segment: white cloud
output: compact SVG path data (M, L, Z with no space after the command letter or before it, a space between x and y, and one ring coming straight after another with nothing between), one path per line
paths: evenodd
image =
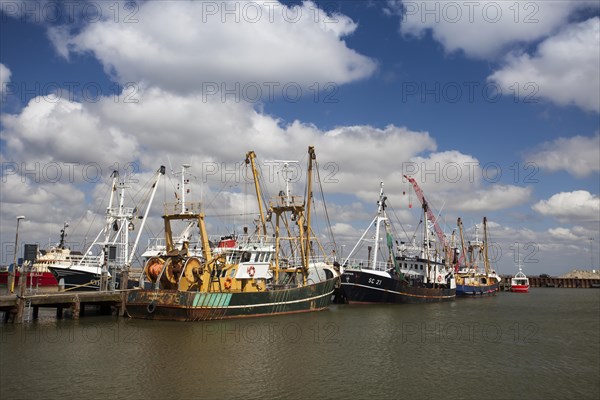
M337 239L345 240L343 239L349 240L347 239L355 240L359 238L362 233L362 231L356 228L349 224L339 222L341 223L336 223L332 225L332 230ZM351 249L347 249L348 251Z
M49 185L38 184L33 174L28 178L15 174L3 174L0 186L0 201L2 205L0 215L0 236L3 243L14 243L15 219L17 215L23 215L27 218L20 228L21 243L32 243L41 242L44 246L50 236L54 242L58 242L58 234L63 222L68 221L73 222L73 218L79 218L85 214L85 200L84 193L78 188L68 183L57 183ZM6 248L3 248L1 263L7 262Z
M391 0L387 2L402 18L400 28L401 34L422 37L426 32L431 31L433 38L442 44L447 52L461 50L470 56L478 58L493 58L511 44L538 40L550 34L568 21L571 14L578 9L589 6L594 3L578 1L545 1L541 2L519 1L491 1L463 2L445 1L423 2Z
M488 80L497 82L504 90L508 90L516 84L521 88L531 90L521 90L521 96L531 95L533 98L542 97L560 105L568 105L573 104L585 110L600 112L600 53L598 49L600 45L600 18L596 17L580 23L570 25L559 33L547 39L539 45L535 55L523 54L510 54L507 58L505 66L491 75Z
M482 174L479 162L475 157L455 150L431 153L426 157L416 157L412 158L410 163L406 163L404 170L408 172L415 170L415 174L411 174L423 189L427 192L438 192L452 190L465 190L480 186Z
M543 215L551 216L562 222L579 221L600 221L600 196L592 194L584 190L578 190L578 191L558 193L552 196L547 200L542 200L532 206L532 209Z
M270 89L281 95L283 84L296 83L308 87L316 83L346 83L370 76L376 68L374 61L347 47L342 38L355 32L357 24L348 17L340 14L328 15L309 0L298 6L287 6L277 2L242 2L238 1L206 2L181 1L170 2L168 7L161 1L140 2L135 24L112 18L89 24L76 34L69 33L69 27L50 28L48 33L58 52L64 56L73 52L92 52L108 73L115 75L120 82L143 82L149 85L180 92L204 91L213 90L213 84L227 83L230 90L236 81L242 85L256 83L267 96ZM264 83L270 83L272 90Z
M3 156L7 162L25 162L30 169L37 163L98 163L104 169L115 163L122 165L139 160L143 169L154 169L158 163L167 163L169 156L178 162L190 162L202 178L222 185L228 177L227 170L239 167L247 151L253 149L262 161L277 159L304 159L308 144L315 145L326 192L355 193L372 175L391 179L400 169L399 160L409 159L423 152L435 149L435 142L427 132L415 132L403 127L389 126L382 128L367 126L349 126L323 131L312 125L296 121L286 124L253 108L247 103L202 102L202 95L182 96L153 88L139 91L136 103L114 102L112 98L106 97L95 103L81 103L61 98L51 101L45 98L35 98L18 114L2 114L3 129L1 135L6 144ZM269 181L276 184L279 178L274 169L266 167ZM305 160L299 165L304 168Z
M4 92L7 84L10 83L11 73L10 69L4 65L5 64L0 63L0 93Z
M155 88L140 90L136 103L116 102L107 96L96 103L80 103L61 99L54 102L34 98L20 114L3 115L2 139L6 141L1 160L16 166L14 174L20 177L33 169L40 183L50 183L55 169L45 167L57 165L63 175L58 183L82 183L85 179L84 168L93 161L102 169L100 178L106 179L113 165L123 166L130 162L140 162L136 174L155 170L161 164L175 168L182 162L191 163L198 182L206 182L205 188L195 188L196 195L202 191L206 205L217 204L222 213L247 214L256 208L251 198L240 193L252 195L254 189L245 179L243 159L248 150L256 151L269 192L273 194L282 189L282 182L276 170L263 163L269 159L295 159L300 161L299 168L304 172L307 145L315 145L320 173L326 195L340 194L344 197L328 204L332 222L352 224L361 230L361 221L368 223L376 209L355 201L355 196L371 205L375 203L379 188L379 179L383 179L397 218L403 223L414 222L418 217L418 201L413 193L413 209L409 210L401 191L408 193L413 189L402 183L403 161L408 160L418 168L418 177L422 170L440 170L440 178L456 179L455 171L443 167L449 165L462 165L461 180L438 183L426 180L423 186L432 204L447 210L476 211L495 210L519 205L529 197L530 190L509 186L483 186L477 158L454 151L435 152L437 145L428 132L414 132L405 127L344 126L324 131L313 125L296 121L286 124L243 103L202 102L201 95L178 95ZM304 174L294 186L295 193L302 193L304 186ZM102 198L100 183L93 180L101 192L94 192L92 199ZM80 163L71 168L69 163ZM95 169L86 172L96 173Z
M522 187L511 185L492 185L490 188L466 193L463 195L456 195L454 201L448 205L451 208L463 211L491 211L509 208L523 204L528 201L533 190L529 187Z
M542 168L552 171L556 171L565 170L575 177L582 178L600 170L600 135L598 134L592 137L580 136L576 136L569 138L559 138L551 142L547 142L541 145L541 149L527 157L528 161L532 161Z
M548 233L553 237L560 240L577 240L578 238L570 229L561 227L556 227L558 228L549 228Z
M21 113L13 115L7 114L2 115L3 129L0 137L6 141L6 148L11 151L4 152L5 156L17 160L30 162L29 169L33 168L38 164L52 161L87 164L96 162L105 167L117 161L122 164L136 160L139 148L136 138L124 132L116 125L108 124L94 113L94 106L67 100L60 97L38 97L31 100Z
M581 243L589 243L589 239L593 238L598 236L598 232L581 226L575 226L571 228L558 227L556 228L551 228L547 231L552 237L560 240L571 241L578 241Z

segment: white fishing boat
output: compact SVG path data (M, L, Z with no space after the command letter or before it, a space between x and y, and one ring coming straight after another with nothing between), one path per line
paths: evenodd
M518 266L519 270L511 280L511 284L510 291L520 293L527 293L529 290L529 280L522 270L522 266L519 260Z
M87 291L100 289L103 275L109 283L108 287L112 288L125 287L127 283L121 283L121 272L129 271L150 207L158 186L159 179L165 172L165 167L161 166L150 182L149 190L150 194L144 215L139 215L137 207L126 207L126 189L130 187L126 179L120 182L118 170L113 172L109 203L106 211L105 224L92 243L83 254L69 257L68 259L47 266L64 290ZM135 222L142 219L133 245L130 244L130 232L136 229Z

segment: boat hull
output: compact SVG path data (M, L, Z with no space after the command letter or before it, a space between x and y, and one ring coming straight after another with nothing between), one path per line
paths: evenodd
M529 286L527 285L512 285L510 289L511 292L522 293L527 293L529 290Z
M69 268L61 268L49 267L57 282L63 279L65 290L74 291L90 291L99 290L100 284L100 274Z
M190 321L199 321L284 314L323 310L329 306L338 278L334 278L304 287L256 292L215 292L207 293L182 291L150 290L143 289L131 291L128 295L126 309L129 316L135 318L159 320Z
M79 270L72 268L62 268L48 267L54 277L56 282L60 282L61 279L63 279L65 291L96 291L100 290L101 274L88 271ZM137 280L129 279L128 278L127 289L131 289L137 286ZM121 274L117 273L115 289L121 289Z
M347 271L342 275L341 282L341 286L348 303L421 303L451 301L455 299L456 295L455 289L434 287L425 287L413 286L409 283L404 281L379 275L371 274L365 271Z
M496 294L499 290L499 284L498 282L488 285L466 285L456 284L456 295L459 297L473 297L492 296Z
M57 286L58 282L54 276L51 272L27 272L27 287L38 287ZM0 285L7 285L9 280L9 272L2 272L0 275ZM15 275L15 286L17 286L19 281L20 276L20 272L17 271Z

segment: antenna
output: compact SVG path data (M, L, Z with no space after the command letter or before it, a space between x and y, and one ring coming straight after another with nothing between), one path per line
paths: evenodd
M291 205L292 201L291 200L291 193L290 184L292 180L289 176L291 171L290 168L290 164L299 164L299 161L291 160L273 160L269 162L280 164L284 164L281 168L281 173L283 178L285 182L285 193L284 191L285 199L285 205Z
M169 166L171 173L171 175L174 175L174 171L172 165L169 155L167 155L167 159L168 159Z
M190 175L189 171L188 171L191 166L192 165L184 163L181 167L181 172L177 173L174 173L174 175L181 175L180 179L180 199L179 199L181 206L181 213L184 214L190 212L187 207L189 206L186 202L186 195L191 193L188 187L190 183L189 175Z

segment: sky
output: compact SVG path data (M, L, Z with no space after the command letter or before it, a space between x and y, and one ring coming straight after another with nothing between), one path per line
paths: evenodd
M257 210L243 162L247 151L254 150L271 194L281 189L281 177L271 160L298 160L293 188L301 194L308 146L315 146L323 190L338 252L348 252L375 215L380 182L384 182L392 212L390 217L410 239L421 219L418 200L403 175L412 175L421 186L448 237L461 216L467 240L474 238L474 228L485 216L494 250L493 264L501 274L515 274L519 258L526 273L559 275L574 269L600 269L600 3L596 1L274 1L0 1L0 80L1 86L0 149L1 177L0 208L1 264L13 260L16 216L25 215L19 226L19 243L56 243L63 222L69 222L69 241L74 248L90 241L101 227L112 169L131 175L131 202L141 198L142 187L162 164L168 170L146 225L154 235L160 233L161 203L173 200L177 170L182 163L192 164L192 199L204 202L211 232L218 235L253 223Z

